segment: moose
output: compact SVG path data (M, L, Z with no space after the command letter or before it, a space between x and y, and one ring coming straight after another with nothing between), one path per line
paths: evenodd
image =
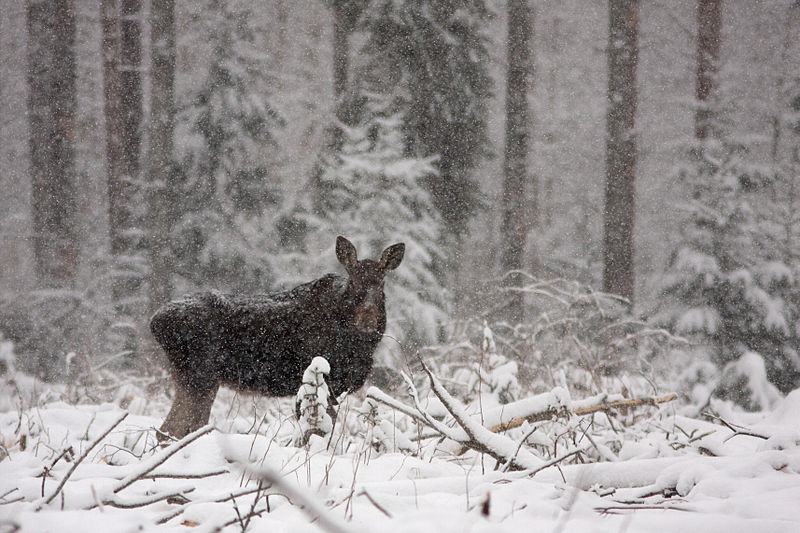
M287 291L251 296L232 296L209 292L191 295L165 305L155 313L150 322L151 333L165 352L175 391L172 406L160 430L159 438L180 438L208 423L212 405L220 384L241 391L271 396L288 396L296 393L301 384L304 370L317 355L325 358L331 364L327 384L335 397L362 387L372 368L373 354L385 331L386 317L383 284L386 273L397 268L403 259L406 245L398 243L386 248L378 261L368 259L358 260L355 245L340 235L336 240L336 256L348 275L328 274Z

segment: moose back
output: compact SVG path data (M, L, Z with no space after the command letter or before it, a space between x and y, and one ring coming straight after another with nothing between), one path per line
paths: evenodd
M361 388L371 370L374 352L385 330L386 322L383 283L385 273L398 267L403 257L405 246L401 242L385 249L379 260L358 260L355 246L343 237L336 237L336 256L347 272L347 277L330 274L287 291L255 296L228 296L212 292L193 295L163 306L151 317L150 328L155 338L165 351L175 391L172 407L160 430L162 435L180 438L207 423L215 396L220 384L239 390L275 396L294 395L300 386L304 369L317 355L327 359L331 368L328 384L334 396Z

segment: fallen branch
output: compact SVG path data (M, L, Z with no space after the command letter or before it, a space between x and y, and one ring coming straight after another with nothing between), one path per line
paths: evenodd
M677 399L677 393L671 393L662 396L654 397L645 397L607 401L603 400L598 403L588 404L586 400L575 402L579 407L574 406L569 412L578 416L583 416L601 411L605 411L617 408L626 407L632 407L646 405L656 405ZM551 408L549 408L545 411L537 411L524 416L514 418L505 422L491 427L490 430L496 433L519 427L526 422L532 423L551 419L554 416L563 416L563 411Z
M149 459L140 463L136 469L117 483L113 489L113 493L118 493L135 482L143 478L176 453L202 436L214 430L213 426L207 425L187 435L180 440L170 445Z
M331 533L347 533L351 531L346 524L329 512L327 508L316 500L313 496L288 483L284 477L277 472L265 467L255 468L250 467L250 471L252 476L288 497L294 504L299 506L312 520L316 520L320 528Z
M163 524L183 513L186 508L190 505L195 505L203 503L223 503L230 500L262 491L267 491L261 486L253 488L245 488L235 491L227 493L225 496L208 498L196 500L171 510L161 515L156 519L155 523L159 525ZM263 496L281 495L264 492Z
M223 475L231 472L225 468L213 471L196 473L188 472L153 472L142 477L142 479L200 479L222 475Z
M665 395L656 397L646 397L626 399L582 407L572 409L575 415L582 416L596 412L608 410L623 407L630 407L646 405L653 406L663 403L673 401L677 399L677 393L670 393Z
M55 498L65 485L67 481L84 459L88 456L89 452L115 428L128 416L127 412L121 416L105 431L96 439L89 446L75 462L56 488L50 495L36 506L35 511L37 512L41 510L43 506L50 503Z
M711 418L717 420L727 428L733 432L733 434L725 438L723 442L726 442L736 436L748 436L765 440L769 440L769 436L768 436L754 432L742 426L738 426L730 423L718 416L707 412L705 414Z
M116 493L109 498L103 500L101 504L122 509L130 509L142 507L172 498L183 497L187 494L195 490L193 486L145 496L139 499L133 500L120 499Z
M595 507L595 511L601 514L620 514L621 511L652 510L670 510L688 512L696 512L695 509L680 507L673 505L640 505L628 505L601 507Z
M418 357L423 369L428 376L432 390L467 435L468 439L460 443L481 453L486 453L494 458L500 463L517 470L535 470L542 465L541 460L526 450L517 448L517 444L506 437L492 432L467 414L464 405L449 394L439 380L427 366L418 353ZM453 428L448 428L451 434Z
M432 428L427 419L419 414L415 409L393 398L376 387L372 386L367 390L366 397L383 404L404 414L424 425ZM437 430L437 436L439 433Z

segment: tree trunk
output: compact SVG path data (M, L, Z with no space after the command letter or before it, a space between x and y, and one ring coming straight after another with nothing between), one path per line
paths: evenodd
M138 273L135 256L141 250L142 244L140 230L142 222L136 214L136 206L139 199L142 99L141 66L141 0L102 0L101 12L102 20L102 46L104 66L104 89L106 124L106 167L107 175L109 232L111 252L114 257L115 269L124 272L112 281L112 297L115 302L130 302L139 289L142 281ZM119 309L131 313L132 309Z
M338 122L345 125L352 126L355 120L353 102L348 101L349 77L349 38L364 7L364 3L360 0L333 0L331 5L332 11L332 26L333 84L335 115ZM330 132L329 146L335 151L339 149L343 141L343 133L339 125L334 125Z
M148 247L150 267L148 293L149 309L152 313L171 298L171 285L170 278L172 267L169 253L170 215L170 185L172 181L173 138L175 122L174 95L174 84L176 53L175 44L175 25L174 0L153 0L151 4L151 92L149 140L149 183L147 195L148 215Z
M142 101L141 62L142 57L141 34L141 0L121 0L119 18L119 59L118 68L122 150L120 165L121 186L124 190L122 199L128 204L123 207L127 219L123 221L122 233L117 235L122 242L120 253L131 253L140 247L140 240L130 230L139 226L133 206L140 181L140 162Z
M68 0L30 0L27 7L28 51L28 110L30 125L29 143L31 162L32 192L32 212L36 271L41 287L71 287L74 283L77 271L79 249L75 217L76 207L74 137L74 123L77 104L76 85L76 61L74 49L76 28L74 3Z
M608 69L609 73L606 154L606 174L604 228L604 262L603 285L606 292L621 295L632 303L634 294L633 243L636 151L635 118L637 103L636 71L638 60L638 0L611 0L609 6L609 20Z
M720 41L722 18L722 0L698 0L697 9L698 36L697 55L696 89L695 136L697 140L704 140L712 133L713 117L713 111L712 98L718 85L717 78L719 66Z
M336 117L343 124L349 123L344 100L348 84L349 55L348 40L349 32L346 9L347 2L340 0L333 3L333 21L332 25L333 39L333 85Z
M126 251L123 238L124 229L127 227L129 203L126 199L124 186L121 174L122 144L122 127L118 65L119 61L119 6L117 0L101 0L101 11L102 40L101 47L103 59L105 131L106 143L106 171L108 195L108 212L111 253L116 255Z
M501 232L501 268L506 275L505 285L513 289L521 286L521 276L517 273L524 269L524 259L529 222L533 217L528 216L527 209L532 208L535 217L535 189L533 206L528 201L527 157L529 146L529 132L530 124L527 97L533 70L530 48L532 33L532 19L528 0L510 0L508 4L508 20L507 51L508 65L506 84L506 123L502 227ZM510 293L509 305L505 308L504 317L512 323L520 323L524 317L524 295L519 291Z

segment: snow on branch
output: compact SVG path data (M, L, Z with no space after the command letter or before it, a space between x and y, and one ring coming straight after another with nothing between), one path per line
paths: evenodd
M44 505L49 504L58 494L61 491L68 480L77 468L88 455L93 448L100 442L129 415L128 413L124 413L96 439L85 449L83 453L75 462L53 492L36 506L35 510L38 511L42 509Z
M433 392L465 432L468 437L466 441L461 441L463 445L491 456L501 463L507 464L509 468L517 470L537 470L542 464L542 460L520 446L512 440L504 436L492 432L477 421L471 418L467 412L466 407L458 400L451 396L439 380L427 366L418 354L419 360L430 381Z
M249 470L253 479L257 479L265 486L269 486L272 490L283 494L294 504L299 506L308 515L311 520L316 521L320 528L331 533L348 533L352 531L345 523L333 514L311 494L298 488L290 483L278 472L266 467L253 468L251 464Z
M137 481L142 479L173 455L199 438L213 431L213 426L206 425L168 446L147 460L140 463L135 469L116 484L112 490L115 495Z
M495 409L506 416L503 421L495 425L491 425L491 432L501 432L521 426L525 421L530 423L549 420L556 416L564 416L570 413L579 416L583 416L597 412L619 408L641 406L652 406L672 401L677 399L677 393L671 393L659 396L632 398L625 398L620 395L611 396L604 394L591 398L572 402L571 409L556 409L551 406L541 409L539 399L553 393L546 393L537 396L509 404L500 409ZM513 415L509 413L524 413ZM491 419L487 416L487 420Z
M330 371L330 365L324 357L315 357L304 372L301 386L296 394L296 404L300 433L296 440L302 445L308 443L311 435L318 435L323 437L331 432L333 428L331 416L327 412L329 405L329 390L324 378Z

